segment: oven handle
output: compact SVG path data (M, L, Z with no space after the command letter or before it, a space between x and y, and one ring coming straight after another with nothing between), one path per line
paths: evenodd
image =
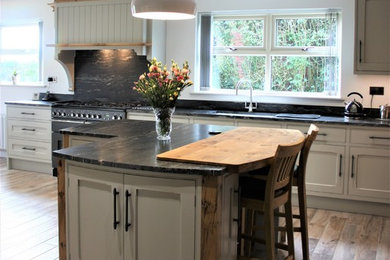
M89 121L79 120L68 120L56 119L52 119L52 122L70 123L86 124L90 124L94 122Z

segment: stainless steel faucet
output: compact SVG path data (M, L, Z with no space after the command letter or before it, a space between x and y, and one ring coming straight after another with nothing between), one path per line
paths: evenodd
M238 94L238 90L241 85L245 83L249 84L250 95L249 106L246 101L245 104L245 108L248 109L248 112L253 112L253 108L257 108L257 104L256 102L254 107L253 104L253 90L252 81L248 79L242 78L237 83L235 87L236 93L237 96Z

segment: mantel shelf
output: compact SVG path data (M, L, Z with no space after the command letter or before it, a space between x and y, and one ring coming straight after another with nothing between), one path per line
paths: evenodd
M48 44L45 46L50 47L67 48L86 47L121 47L140 46L144 46L148 47L152 46L152 43L146 42L133 43L123 42L119 42L117 43L81 43L61 44L62 43L54 44Z

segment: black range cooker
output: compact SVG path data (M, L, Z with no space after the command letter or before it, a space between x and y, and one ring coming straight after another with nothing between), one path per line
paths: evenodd
M68 101L64 102L57 102L52 105L52 145L52 151L64 148L63 147L63 142L62 135L60 132L61 129L77 126L84 124L89 124L94 122L116 120L122 120L126 119L126 109L140 106L139 102L129 103L109 103L94 101ZM53 176L57 176L58 158L52 157Z

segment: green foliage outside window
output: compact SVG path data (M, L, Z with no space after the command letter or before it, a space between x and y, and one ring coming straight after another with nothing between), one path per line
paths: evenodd
M264 20L215 20L213 24L214 28L214 46L264 46Z

